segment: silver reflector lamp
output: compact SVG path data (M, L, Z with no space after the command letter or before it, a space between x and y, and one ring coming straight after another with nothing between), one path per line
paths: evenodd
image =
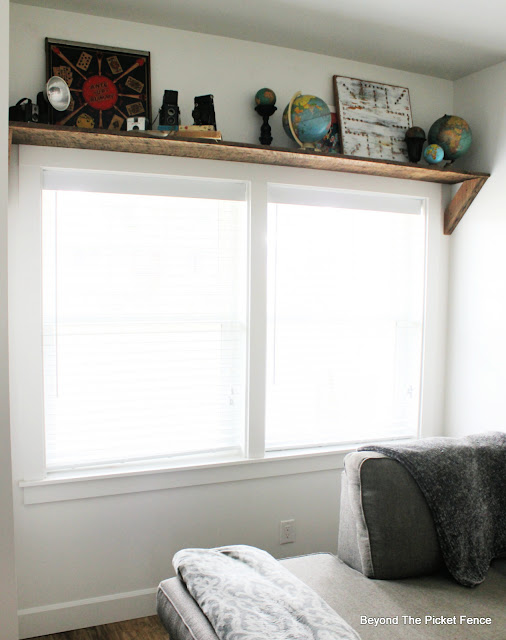
M48 101L55 110L60 111L65 111L68 107L70 103L71 97L69 86L67 84L60 76L53 76L48 81L46 85L46 96Z

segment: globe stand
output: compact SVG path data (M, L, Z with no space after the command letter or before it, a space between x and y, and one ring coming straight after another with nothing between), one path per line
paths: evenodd
M270 145L273 139L271 133L271 128L269 124L269 117L271 117L277 109L274 105L264 105L260 104L255 107L255 111L263 118L263 123L261 127L260 133L261 133L259 140L262 145Z

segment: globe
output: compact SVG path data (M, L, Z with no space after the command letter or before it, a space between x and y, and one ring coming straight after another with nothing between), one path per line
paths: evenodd
M258 90L255 96L255 101L256 105L274 105L276 101L276 96L273 90L268 88L263 88Z
M424 159L430 164L436 164L442 161L444 157L444 151L442 147L437 144L431 144L426 147L423 153Z
M282 118L283 128L292 141L300 142L304 146L313 146L314 143L322 139L329 131L331 124L331 114L328 105L321 99L312 95L296 95L284 110ZM291 123L298 140L295 140L289 125L288 116L290 106L291 104Z
M451 115L445 115L433 123L428 134L428 144L438 144L444 151L444 158L452 162L467 152L471 144L472 138L471 130L468 123L463 119L457 116Z

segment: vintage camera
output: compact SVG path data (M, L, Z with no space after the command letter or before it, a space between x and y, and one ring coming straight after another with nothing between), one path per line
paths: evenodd
M198 96L194 98L194 108L192 112L192 116L194 120L194 125L212 125L216 131L216 124L214 106L214 99L213 95L206 95L202 96Z
M49 123L49 109L53 107L51 107L48 101L45 97L43 92L39 92L36 99L38 108L38 123Z
M9 108L9 120L21 122L39 122L39 106L35 104L28 98L21 98L14 106Z
M132 131L147 130L147 117L137 116L135 117L131 117L127 118L127 130Z
M163 102L159 112L159 125L163 127L173 127L177 129L179 122L179 117L180 111L177 103L178 101L178 92L171 90L165 90L163 98Z

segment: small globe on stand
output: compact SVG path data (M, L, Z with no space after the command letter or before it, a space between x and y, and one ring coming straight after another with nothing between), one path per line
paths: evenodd
M275 105L276 101L276 96L273 90L269 88L263 88L258 90L255 96L255 101L256 105Z
M262 117L263 121L261 128L261 134L259 140L262 145L270 145L272 141L271 128L269 124L269 117L271 117L277 109L275 106L276 96L273 90L268 88L263 88L258 90L255 96L255 111Z
M472 140L472 133L469 125L464 119L456 116L446 114L433 123L428 133L428 144L438 144L444 151L444 158L452 163L469 150Z
M300 147L314 149L314 144L324 138L327 134L331 126L331 115L329 107L322 99L312 95L303 95L299 92L293 96L293 97L285 109L282 118L283 127L290 139L298 143Z

